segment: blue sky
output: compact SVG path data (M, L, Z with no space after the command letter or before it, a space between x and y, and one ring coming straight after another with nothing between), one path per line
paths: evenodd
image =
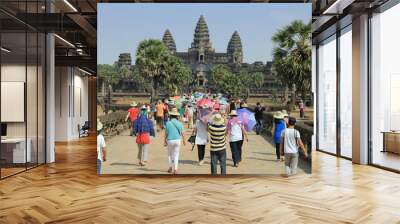
M177 46L177 51L186 51L190 47L198 18L203 14L207 23L212 44L216 52L226 52L228 42L235 29L239 32L242 42L245 62L264 61L271 60L273 45L271 38L276 31L294 20L300 19L307 23L311 20L311 4L280 4L248 3L234 4L230 3L216 4L196 4L144 3L140 4L124 3L103 3L98 5L98 64L112 64L117 60L119 53L130 52L134 62L136 49L140 41L152 38L161 39L164 32L167 28L171 31Z

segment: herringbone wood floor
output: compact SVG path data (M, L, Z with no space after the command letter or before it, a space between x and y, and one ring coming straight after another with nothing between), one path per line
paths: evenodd
M153 223L361 223L400 223L400 175L367 166L353 165L348 161L320 153L313 153L313 175L299 175L292 178L285 178L278 176L268 176L260 177L242 176L221 178L199 177L172 177L106 176L98 177L95 172L96 151L95 146L95 138L88 138L78 142L57 145L57 163L40 167L10 178L0 181L0 223Z

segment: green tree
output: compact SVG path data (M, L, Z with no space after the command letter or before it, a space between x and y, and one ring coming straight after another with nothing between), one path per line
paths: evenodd
M243 86L242 81L238 75L228 72L223 79L220 84L221 84L221 91L222 89L224 93L228 93L236 97L240 96L241 93L243 89Z
M250 94L250 88L254 85L254 81L251 74L249 74L247 70L240 70L238 75L241 82L241 86L242 84L243 88L241 88L246 96L246 98L248 98Z
M114 85L118 83L121 77L119 72L116 66L115 65L103 64L99 64L97 67L97 71L99 78L103 79L103 80L107 87L109 85Z
M292 98L291 102L293 107L297 93L301 93L304 98L306 94L311 88L311 24L305 24L301 21L297 20L275 33L272 39L276 45L273 51L273 64L275 72L283 85L287 88L292 90Z
M150 40L145 40L139 43L136 54L136 66L140 75L142 75L146 79L150 79L152 88L151 91L151 97L152 101L158 97L158 91L160 86L163 82L167 75L167 71L166 69L168 57L170 57L170 54L167 48L162 41L153 39L148 39Z
M216 65L212 70L212 79L210 80L210 84L215 86L219 88L220 88L225 78L229 73L230 75L230 71L228 67L220 64L221 65Z
M264 74L260 72L256 72L252 74L252 79L254 80L254 84L257 89L261 89L264 83Z
M172 94L176 95L184 90L189 88L190 84L192 84L193 80L193 78L191 70L185 65L181 59L173 55L171 55L167 58L166 63L166 67L165 67L167 75L165 81L164 79L164 84L167 90Z

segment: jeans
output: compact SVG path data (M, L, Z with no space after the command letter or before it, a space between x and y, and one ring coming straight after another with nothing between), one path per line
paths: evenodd
M168 159L169 167L174 169L172 170L175 171L178 169L179 158L180 146L181 140L179 139L177 140L169 140L167 141L168 155Z
M148 159L148 144L138 144L138 154L137 156L138 160L143 161L147 161Z
M230 142L230 146L232 154L232 159L235 166L240 162L240 156L241 158L240 151L240 141L236 141L234 142Z
M130 135L133 136L137 135L136 134L135 132L134 125L135 121L132 121L131 124L131 131Z
M218 162L220 163L221 173L221 175L226 175L226 151L224 148L223 150L217 151L210 151L211 159L211 173L212 175L216 175L217 173L217 168Z
M258 120L257 118L256 123L257 121L256 126L256 133L258 136L261 132L263 127L262 120Z
M239 161L237 162L241 162L242 160L242 149L244 140L241 140L239 142ZM243 138L244 139L244 135Z
M102 162L101 160L97 159L97 174L101 174L101 170Z
M297 173L298 159L298 153L285 153L285 171L288 176L291 175L295 175Z
M276 149L276 153L277 159L280 159L280 143L275 143Z
M199 162L203 160L204 160L205 152L205 145L197 145L198 153L198 158Z

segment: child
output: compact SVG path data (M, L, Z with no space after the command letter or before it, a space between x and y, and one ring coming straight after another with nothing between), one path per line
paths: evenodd
M106 160L106 145L103 134L102 136L102 132L103 126L99 119L97 119L97 173L100 174L101 174L101 170L102 162L105 162Z
M280 149L282 156L284 152L285 160L285 168L286 174L287 176L294 175L295 175L297 171L298 159L298 148L300 147L304 153L304 154L307 159L308 155L303 143L300 137L300 134L298 130L294 129L294 127L296 123L296 119L293 117L289 117L288 122L288 126L282 133L282 143Z

